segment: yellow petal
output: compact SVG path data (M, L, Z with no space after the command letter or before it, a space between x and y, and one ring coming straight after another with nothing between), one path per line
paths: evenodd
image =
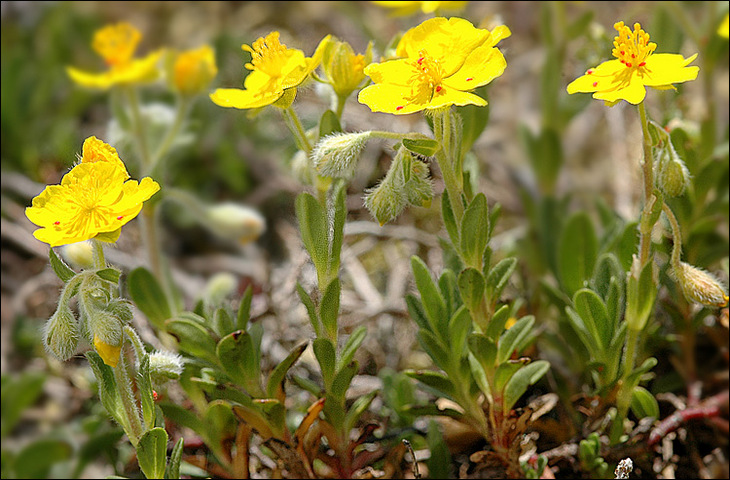
M653 54L647 58L645 67L641 71L646 72L642 77L643 84L647 86L657 87L694 80L696 79L700 68L696 66L686 66L698 56L696 54L686 59L681 55L677 54Z
M93 341L94 346L97 352L104 362L107 365L113 368L117 366L120 358L121 345L117 346L111 345L106 343L97 336L95 334Z
M620 87L610 90L598 91L593 94L593 98L599 99L608 102L613 103L619 100L625 100L632 104L637 105L643 101L646 95L646 88L638 77L634 72L629 81L620 84Z
M587 70L589 72L570 83L567 87L568 94L583 92L594 92L606 88L615 81L614 79L618 72L623 72L626 68L619 60L612 60L601 63L598 67Z
M224 88L218 88L210 96L211 100L216 104L222 107L228 107L242 109L258 108L270 105L279 99L284 93L283 89L277 91L260 94L253 93L252 91L232 88L222 89Z
M495 78L501 76L507 65L504 57L498 49L492 47L482 46L474 50L466 59L462 67L453 75L444 80L444 85L459 90L467 91L489 83Z
M395 114L408 114L423 110L428 105L428 101L417 102L409 101L407 98L411 96L412 91L410 87L390 84L375 84L367 87L360 91L358 97L358 101L368 106L374 112L381 112Z
M82 163L105 162L109 162L115 164L126 172L126 167L119 157L115 148L91 135L85 140L82 149Z
M469 105L485 106L488 103L484 99L474 94L446 87L443 87L439 93L434 96L427 106L428 109L437 109L452 105L460 106Z
M404 86L408 86L412 77L418 74L409 61L410 60L400 59L398 60L392 60L380 63L375 63L365 66L364 73L370 77L374 83L389 83Z

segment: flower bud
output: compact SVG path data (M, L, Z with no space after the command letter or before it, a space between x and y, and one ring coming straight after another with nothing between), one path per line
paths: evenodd
M97 352L107 366L115 368L120 360L121 342L117 345L109 344L107 343L99 337L95 335L93 340L93 344Z
M679 156L669 141L666 146L660 154L660 158L658 164L657 185L666 196L674 197L682 195L689 184L690 174L684 162Z
M687 300L705 305L717 307L725 307L728 303L728 295L725 289L714 275L684 262L679 262L679 264L672 269L671 274L680 286Z
M215 77L217 73L217 69L215 61L215 55L213 50L209 45L204 45L199 48L178 53L175 58L171 70L171 79L173 87L182 94L191 96L203 92Z
M120 319L103 310L92 309L87 311L88 329L92 336L95 349L102 359L104 363L112 367L116 367L120 357L120 352L123 340L122 325Z
M183 372L184 361L182 357L174 353L166 351L156 351L149 354L149 364L151 380L154 386L158 387L171 380L178 379Z
M355 133L335 133L327 136L317 143L312 153L312 158L318 173L321 175L338 178L348 178L352 177L353 173L361 152L370 136L370 131Z
M203 294L203 298L206 304L217 308L222 305L225 299L234 292L238 284L238 282L235 276L226 272L222 272L214 275L208 280Z
M45 323L43 339L45 349L60 360L65 361L75 354L78 345L79 337L78 325L72 312L65 302L61 302L53 316Z
M349 95L358 88L366 77L363 71L364 67L372 61L372 42L368 44L365 55L359 54L355 54L352 48L347 42L343 42L333 38L329 43L323 57L322 66L328 81L337 95L341 97L345 97Z
M264 231L266 226L264 217L257 211L250 207L232 202L225 202L206 208L206 217L207 223L215 233L222 237L237 241L241 244L246 244L257 239Z
M93 248L90 242L88 240L80 242L72 243L65 245L60 248L61 255L68 263L77 268L82 269L87 269L93 267Z
M133 313L131 305L129 301L122 299L113 299L107 303L105 310L113 316L117 317L123 324L129 323L133 318Z

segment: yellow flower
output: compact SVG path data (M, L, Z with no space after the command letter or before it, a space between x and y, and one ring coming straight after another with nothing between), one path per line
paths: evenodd
M723 21L722 22L718 28L717 33L721 36L725 38L729 38L730 36L730 18L729 16L730 14L726 14Z
M179 53L175 58L171 74L173 87L184 95L194 95L203 91L215 77L217 73L214 50L209 45L203 45L200 48Z
M420 9L424 13L428 14L446 10L449 11L461 11L466 5L468 1L372 1L373 4L384 7L396 9L393 15L409 15L416 12Z
M120 233L121 227L137 216L141 210L143 203L158 191L160 187L155 181L148 177L139 182L130 179L126 169L113 148L105 144L100 145L88 138L84 145L84 155L81 162L74 167L63 178L61 184L46 187L38 196L33 199L31 207L26 208L25 214L32 222L41 227L34 232L35 237L53 247L95 238L105 241L116 241Z
M102 57L109 68L105 71L100 73L87 72L71 67L67 67L67 72L73 81L82 86L104 90L116 85L124 85L147 82L156 80L159 75L158 63L163 51L159 50L139 59L134 58L134 54L142 34L130 24L122 22L104 27L96 32L92 42L92 48Z
M364 70L374 83L361 91L358 97L359 102L368 105L372 111L396 114L407 114L427 109L436 109L452 105L461 106L471 104L482 106L488 104L484 99L470 92L477 87L485 85L501 75L506 67L506 62L502 54L495 46L501 39L512 35L507 26L500 26L491 31L475 28L469 21L459 18L449 18L437 17L426 21L405 33L397 47L396 54L402 58L368 65Z
M219 106L246 109L258 108L274 104L286 94L293 100L296 90L318 66L321 61L324 49L330 39L329 35L322 40L311 58L305 56L301 50L289 48L279 42L279 32L275 31L264 37L258 38L252 46L242 45L242 49L251 53L252 57L251 62L244 65L250 72L244 82L244 89L230 88L220 88L210 95L211 100Z
M93 342L95 349L106 365L111 366L112 368L116 367L120 358L121 344L117 346L111 345L101 340L98 336L94 335Z
M650 36L642 30L639 23L635 23L633 31L622 22L618 22L614 26L618 33L614 40L613 54L616 59L604 62L597 67L590 69L582 76L570 83L567 88L569 94L580 92L593 92L593 98L600 99L611 105L623 100L635 105L644 101L647 86L662 90L675 88L672 84L695 80L700 69L696 66L687 66L697 57L697 53L686 59L681 54L654 54L657 44L649 42Z

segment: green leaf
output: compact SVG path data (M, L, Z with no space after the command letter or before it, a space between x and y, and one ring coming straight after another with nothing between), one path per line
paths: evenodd
M486 373L491 377L495 369L495 363L497 355L497 344L485 335L477 333L472 333L467 340L468 346L475 359L480 363Z
M591 357L602 361L604 357L604 352L602 348L602 342L589 330L581 316L570 307L566 307L566 312L568 321L575 331L588 352L590 353Z
M180 405L170 402L161 402L159 405L163 412L165 418L177 424L188 428L200 435L204 437L208 434L204 423L196 413Z
M519 399L526 391L529 386L534 384L549 370L550 366L549 362L542 360L538 360L523 367L514 374L507 383L504 390L503 403L503 411L509 411Z
M216 347L216 354L220 363L234 382L246 386L248 393L252 396L260 396L261 392L260 383L260 365L257 360L252 337L248 332L243 332L239 330L232 333L226 336L219 341Z
M148 354L144 354L142 358L139 361L140 366L137 375L137 386L139 389L141 406L143 415L144 425L150 428L155 425L155 420L156 412L154 400L153 391L150 374L149 362L150 358Z
M342 349L340 358L339 358L337 367L338 369L350 363L359 347L365 339L367 334L367 329L363 324L354 330L345 343Z
M559 265L559 277L566 292L572 296L576 291L584 286L584 282L592 275L597 256L598 243L595 231L591 220L586 212L580 211L571 216L564 228L560 238L558 259Z
M214 312L212 325L215 332L221 337L223 337L231 333L234 329L234 324L230 314L225 308L221 307Z
M346 414L343 424L344 426L343 431L348 432L352 429L362 415L369 407L375 397L378 393L378 391L373 391L354 400L352 405Z
M330 258L328 270L330 277L336 277L340 267L340 259L344 233L344 226L347 214L346 197L346 182L342 181L338 181L333 190L334 209L332 235Z
M243 294L237 313L236 325L236 329L246 331L250 317L250 311L253 294L253 287L249 284Z
M340 122L335 112L331 110L326 110L320 119L319 126L319 138L323 138L333 133L342 132Z
M485 333L487 337L495 341L500 337L504 330L504 327L511 314L511 310L508 305L502 305L492 316Z
M462 303L459 295L456 276L452 270L445 268L438 280L438 286L446 306L446 317L439 324L440 331L445 332L448 325L448 319Z
M482 257L488 241L489 227L489 215L486 197L483 193L479 193L474 198L465 211L462 220L460 235L460 244L461 252L466 263L474 268L481 269L482 265Z
M405 298L410 317L416 322L420 329L426 330L432 333L434 333L431 327L430 322L424 310L422 302L418 298L411 294L407 294Z
M447 346L432 333L428 330L420 329L417 334L417 338L421 346L424 350L431 358L437 366L443 369L449 365L449 355Z
M72 269L59 257L58 257L53 248L49 248L49 256L50 264L52 268L58 277L66 284L72 277L76 275L76 272Z
M315 305L313 301L309 295L299 283L298 281L296 285L297 292L302 302L305 306L311 323L317 337L322 336L321 325L317 313Z
M442 395L452 400L455 398L455 390L452 382L447 376L439 372L423 370L419 371L407 370L404 373L410 377L415 379L423 384L433 391L438 395Z
M2 420L0 423L0 437L5 439L6 435L12 431L21 417L23 412L36 401L43 391L43 386L47 377L44 373L37 371L24 371L16 377L4 374L2 376L1 403Z
M491 390L485 369L484 367L471 351L470 351L467 356L471 375L479 388L484 395L491 398Z
M630 271L627 284L626 317L628 328L639 331L644 328L653 310L654 304L657 294L657 287L654 282L653 271L653 262L647 262L640 272L639 260L635 256L634 263Z
M186 318L179 317L168 320L165 325L167 332L177 339L181 350L193 357L197 357L214 364L218 364L216 353L216 342L211 335L211 332L193 320Z
M105 280L113 284L117 285L121 276L121 271L115 268L106 268L95 271L96 275Z
M606 350L614 334L611 330L612 322L608 315L608 311L603 301L596 293L589 289L580 289L574 294L573 301L575 310L582 319L589 333L595 338L597 343L601 345L601 350Z
M292 375L291 380L300 388L312 394L316 398L320 398L324 393L319 385L312 381L306 378L296 375Z
M283 382L288 371L301 356L306 349L309 343L307 342L303 342L296 346L283 361L276 366L269 376L267 383L266 391L268 398L278 398L277 391Z
M158 329L164 330L165 326L165 321L171 317L171 310L164 292L162 288L152 274L152 273L143 267L138 267L130 272L127 279L127 284L131 298L137 306L147 317L150 322Z
M530 362L529 358L521 358L517 360L509 360L499 365L495 371L494 376L494 383L493 387L496 392L502 392L502 391L507 383L518 370Z
M658 419L660 413L658 403L654 396L646 389L640 386L637 386L633 389L630 407L634 414L640 419L649 417L651 418Z
M87 351L85 355L91 367L97 381L101 403L112 417L127 431L129 426L122 402L118 391L116 382L112 368L104 363L100 356L94 351Z
M520 345L525 338L530 334L535 321L534 316L528 315L519 320L508 330L502 334L498 343L497 364L501 364L505 362Z
M315 355L319 363L325 385L325 389L329 392L335 375L336 359L335 347L329 339L323 338L316 338L313 343L313 347Z
M425 263L418 256L411 256L411 265L414 275L416 285L421 295L421 300L432 330L440 336L446 333L440 328L441 324L446 322L447 316L447 311L445 301L431 276Z
M15 478L36 478L40 479L48 477L52 467L71 458L73 452L73 448L67 441L52 439L41 439L32 442L22 448L18 453L14 463L15 469ZM3 455L3 463L5 463L5 458ZM5 470L5 465L3 465L3 473Z
M467 268L460 273L458 279L459 290L462 300L472 314L479 312L484 301L485 285L485 281L483 276L479 270L472 268Z
M441 146L438 141L428 138L413 139L405 138L402 141L402 145L407 149L412 152L428 157L434 156L436 152L440 150Z
M335 277L326 288L319 307L319 315L323 326L329 338L337 338L338 328L338 320L340 304L340 294L341 288L339 279Z
M329 393L341 403L344 401L346 393L352 380L357 372L359 367L358 362L354 360L339 370L335 375Z
M436 479L439 478L445 479L450 478L456 478L452 473L454 463L452 457L449 447L440 430L439 425L435 420L431 419L429 423L426 437L427 447L430 454L426 462L428 470L428 477Z
M326 213L322 205L309 193L302 193L297 196L295 204L296 215L299 222L300 231L303 242L312 259L317 271L320 276L324 274L328 265L329 256L328 235L328 229Z
M180 479L180 466L182 458L183 449L184 445L184 438L180 437L175 444L171 452L167 467L165 478L170 479Z
M459 233L459 227L452 208L448 194L442 194L442 214L444 225L454 246L460 246Z
M451 349L451 356L456 359L460 358L468 353L467 342L467 337L472 329L472 320L468 309L462 305L452 316L449 323L449 338Z
M518 264L516 258L508 257L497 263L489 272L486 283L487 291L487 296L490 302L494 303L498 300L510 277Z
M162 428L153 428L142 435L136 448L139 466L147 479L160 479L164 477L166 466L167 445L168 437L166 431Z

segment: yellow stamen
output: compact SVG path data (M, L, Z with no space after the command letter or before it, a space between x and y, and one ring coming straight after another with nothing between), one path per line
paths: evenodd
M272 77L277 77L281 75L282 71L282 61L286 61L286 56L282 55L287 51L286 45L281 44L279 40L279 32L275 31L265 37L257 39L251 46L243 45L242 49L252 54L252 61L244 66L250 70L258 70Z
M633 31L622 22L617 22L613 27L618 31L618 35L614 39L614 47L612 54L624 64L627 68L638 67L644 67L646 63L646 59L653 53L657 46L654 42L649 42L650 35L643 31L639 23L635 23Z

